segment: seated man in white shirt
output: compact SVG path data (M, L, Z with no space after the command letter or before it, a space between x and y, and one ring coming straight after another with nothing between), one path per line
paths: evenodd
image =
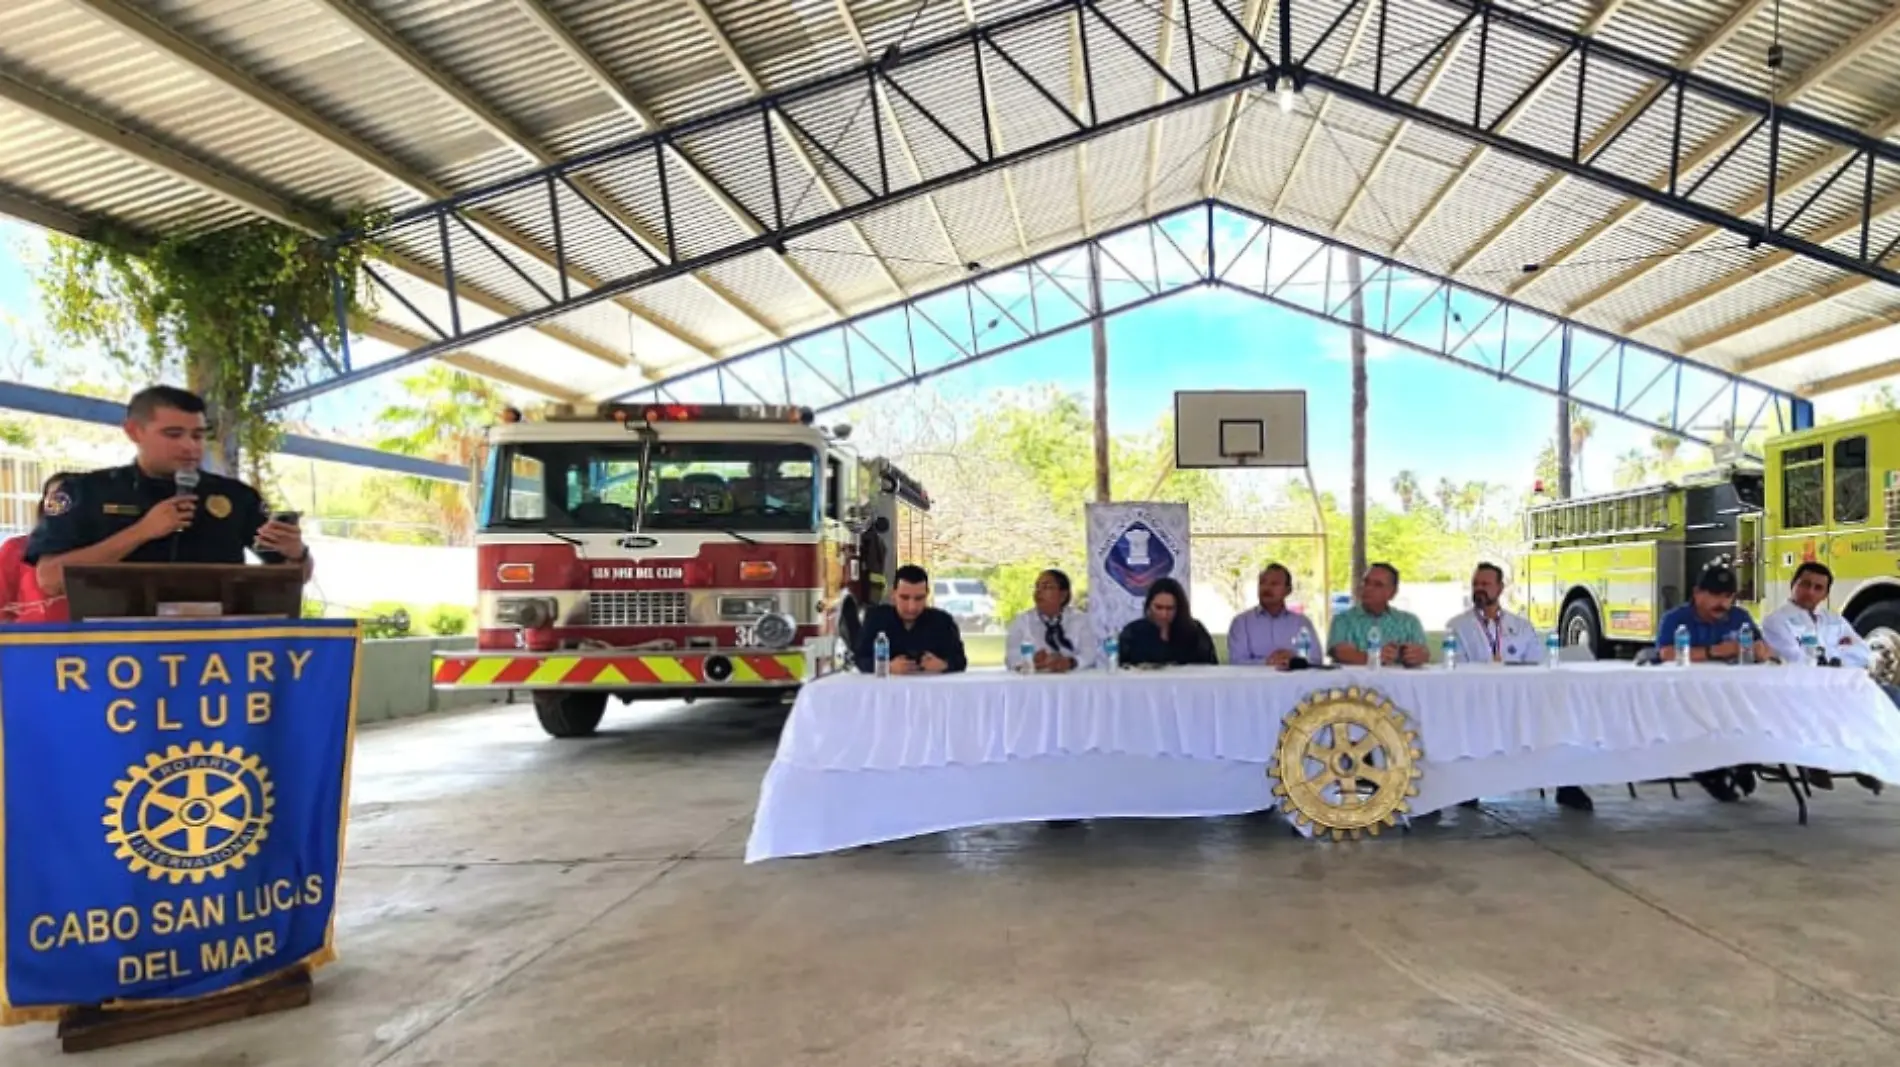
M1762 619L1761 636L1782 662L1794 665L1817 664L1864 671L1872 664L1871 650L1849 622L1826 607L1833 581L1832 571L1822 563L1810 561L1802 563L1794 574L1788 602ZM1900 691L1883 683L1881 687L1891 701L1900 707ZM1824 771L1808 770L1816 785L1824 785L1831 778ZM1878 781L1857 774L1860 783L1878 791ZM1816 640L1811 651L1802 648L1802 637L1811 634Z
M1813 665L1817 658L1847 668L1865 670L1871 664L1871 652L1850 623L1826 607L1834 575L1823 563L1803 562L1795 572L1788 602L1762 619L1762 637L1785 664ZM1805 653L1800 644L1804 634L1816 637L1816 649Z
M1542 638L1529 620L1501 608L1501 598L1505 584L1503 570L1491 562L1480 562L1474 570L1471 587L1472 610L1454 617L1445 624L1446 634L1456 636L1459 654L1465 661L1474 663L1527 664L1542 662L1544 651ZM1587 792L1576 786L1562 786L1557 789L1555 799L1559 806L1580 811L1593 811L1594 805Z
M1480 562L1474 571L1471 588L1472 610L1454 617L1445 624L1447 634L1456 636L1459 657L1467 663L1531 664L1542 662L1544 655L1542 637L1529 620L1501 608L1501 596L1505 584L1501 568L1489 562Z
M1034 607L1018 615L1009 625L1006 650L1006 664L1011 671L1023 670L1027 663L1035 672L1060 673L1098 666L1100 648L1088 617L1072 607L1072 588L1070 578L1061 570L1049 569L1038 575L1034 588ZM1021 649L1026 645L1033 650L1026 660Z

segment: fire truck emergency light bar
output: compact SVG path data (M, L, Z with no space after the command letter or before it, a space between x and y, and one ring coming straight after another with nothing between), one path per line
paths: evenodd
M707 405L703 404L603 402L591 411L584 412L569 404L551 404L544 410L547 421L590 421L605 419L623 423L702 422L775 422L811 425L816 417L810 408L780 405ZM521 422L521 413L514 408L502 413L505 422Z

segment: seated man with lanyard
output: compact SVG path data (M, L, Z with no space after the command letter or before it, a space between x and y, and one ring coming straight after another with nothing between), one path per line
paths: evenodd
M904 565L895 572L895 585L889 602L871 607L865 614L854 659L860 672L874 673L876 641L880 633L888 639L891 675L957 673L967 669L967 660L958 625L952 615L928 605L930 583L927 572L917 565Z

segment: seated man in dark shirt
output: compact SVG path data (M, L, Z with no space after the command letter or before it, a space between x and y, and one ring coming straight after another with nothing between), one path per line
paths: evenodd
M1665 614L1658 625L1655 648L1662 662L1673 662L1676 658L1675 639L1678 628L1688 628L1691 662L1734 662L1739 658L1741 629L1746 626L1756 633L1755 655L1758 660L1773 659L1773 650L1760 640L1759 630L1747 610L1736 605L1738 583L1733 570L1720 563L1707 567L1698 578L1690 602L1676 606Z
M880 633L888 637L891 659L889 672L893 675L922 673L929 674L963 672L968 666L958 624L947 612L928 606L929 580L926 570L913 564L897 568L890 602L874 606L865 613L855 657L858 669L867 674L875 672L875 644Z

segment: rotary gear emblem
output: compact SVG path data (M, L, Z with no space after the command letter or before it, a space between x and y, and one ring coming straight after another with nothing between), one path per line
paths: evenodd
M1286 716L1269 772L1278 779L1273 789L1285 812L1301 826L1312 825L1321 836L1330 831L1338 839L1378 833L1408 809L1408 798L1417 795L1422 755L1404 714L1376 691L1353 688L1315 692Z
M194 742L187 747L170 746L162 753L149 754L142 765L131 765L106 802L106 839L134 873L142 872L155 881L166 877L174 886L190 879L195 885L243 868L265 841L274 805L273 786L259 759L238 747Z

